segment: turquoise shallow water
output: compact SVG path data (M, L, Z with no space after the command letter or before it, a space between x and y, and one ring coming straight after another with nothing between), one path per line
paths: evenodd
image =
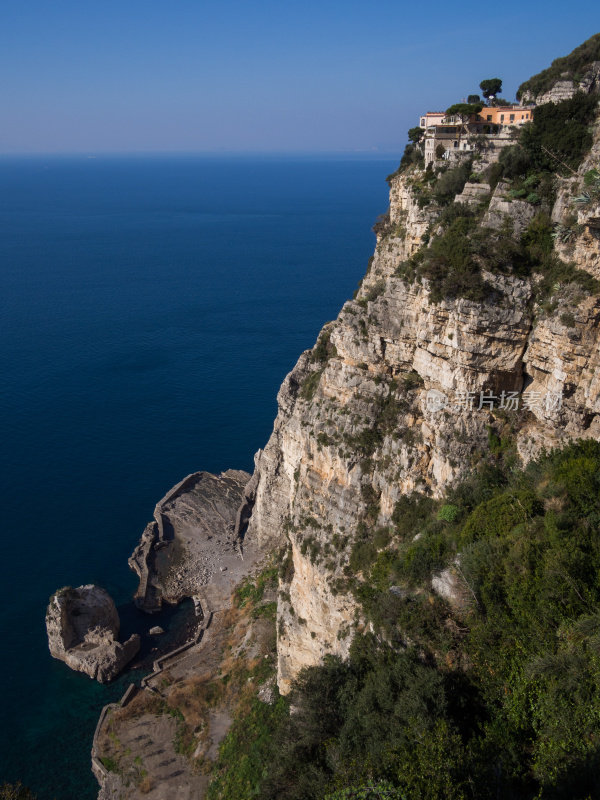
M252 468L252 454L267 441L276 413L276 390L302 350L312 345L322 324L335 316L363 273L375 241L369 227L387 204L385 177L398 163L392 159L224 158L95 158L0 159L0 422L2 439L3 601L0 607L2 722L0 729L0 781L21 779L44 800L88 800L98 793L89 762L91 737L101 705L121 695L130 675L105 688L49 658L43 618L48 596L61 585L99 582L115 596L128 629L148 629L150 620L134 611L128 601L136 584L126 562L159 497L185 474L198 469ZM179 610L164 621L172 630L186 610Z

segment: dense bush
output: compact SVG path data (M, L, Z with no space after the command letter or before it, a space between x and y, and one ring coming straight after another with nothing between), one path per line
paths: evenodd
M409 143L406 146L398 168L395 172L390 174L386 179L389 185L392 179L412 166L424 167L424 157L421 148L418 144Z
M557 103L548 103L536 108L533 123L523 127L520 138L520 144L527 154L533 168L553 172L565 172L564 165L574 170L578 167L592 144L592 135L589 127L598 109L598 96L578 93L572 99Z
M449 203L463 190L465 184L468 180L471 173L471 162L467 161L456 167L443 172L435 184L433 191L433 196L436 201L442 205Z
M420 268L420 273L431 282L430 295L433 302L438 302L446 298L465 297L472 300L483 300L488 293L482 279L479 267L473 256L473 246L469 237L474 228L474 221L468 216L462 216L455 219L442 234L433 239Z
M528 152L524 148L517 144L512 146L506 147L501 151L498 160L499 165L502 167L502 173L504 177L511 179L526 174L531 164L531 158Z
M316 344L311 354L311 361L323 364L327 362L331 358L336 356L337 354L336 348L330 340L331 334L331 330L325 330L320 334Z
M305 400L309 401L313 399L319 385L321 377L325 368L323 367L308 374L303 381L300 390L300 397Z
M304 800L323 797L323 792L364 784L375 779L408 793L414 798L465 798L460 775L463 750L458 731L449 718L446 680L436 669L423 663L412 650L397 653L368 635L354 639L349 660L343 664L338 658L326 657L322 668L303 670L290 698L295 713L283 721L275 739L279 744L270 763L260 796L266 800Z

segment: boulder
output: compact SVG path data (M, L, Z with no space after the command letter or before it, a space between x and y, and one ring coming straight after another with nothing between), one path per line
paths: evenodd
M63 661L72 669L83 672L103 683L115 678L140 649L140 636L134 633L124 644L118 641L120 620L113 600L105 590L95 585L75 587L64 587L51 596L46 615L46 626L50 652L53 657Z
M160 635L161 635L165 632L163 628L159 626L155 626L151 628L150 627L149 634L153 636Z

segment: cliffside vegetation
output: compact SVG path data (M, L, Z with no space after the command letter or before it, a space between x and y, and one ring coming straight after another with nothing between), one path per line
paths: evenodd
M358 798L552 798L586 798L598 795L600 781L600 442L583 441L548 455L524 469L517 468L509 443L490 433L490 453L476 473L438 502L415 494L400 500L393 527L369 553L353 583L364 614L375 631L355 637L348 660L326 657L323 665L303 670L289 698L267 706L256 701L232 729L221 752L228 764L228 780L240 800L255 797L292 800ZM455 586L450 604L431 592L431 578L446 566L454 576ZM214 790L213 799L227 796Z
M576 81L582 77L582 70L592 62L600 60L600 32L591 37L572 51L569 55L555 59L550 67L535 75L520 85L516 95L520 99L527 91L535 96L542 94L550 90L556 81L563 79L572 79Z

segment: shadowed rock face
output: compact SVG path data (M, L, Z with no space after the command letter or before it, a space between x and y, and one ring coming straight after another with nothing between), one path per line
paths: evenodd
M193 473L171 489L156 506L154 520L146 526L139 544L129 560L129 565L141 579L134 599L139 608L150 613L159 610L163 602L176 603L184 598L197 596L200 588L210 582L213 575L223 569L232 569L236 560L241 561L242 538L252 500L252 487L246 492L246 487L251 477L248 473L237 470L229 470L218 475L202 472Z
M46 614L46 625L50 652L53 657L63 661L72 669L83 672L102 683L112 680L138 652L140 647L140 637L136 634L122 644L118 640L120 622L117 610L111 596L103 589L92 584L76 588L66 587L52 595Z

